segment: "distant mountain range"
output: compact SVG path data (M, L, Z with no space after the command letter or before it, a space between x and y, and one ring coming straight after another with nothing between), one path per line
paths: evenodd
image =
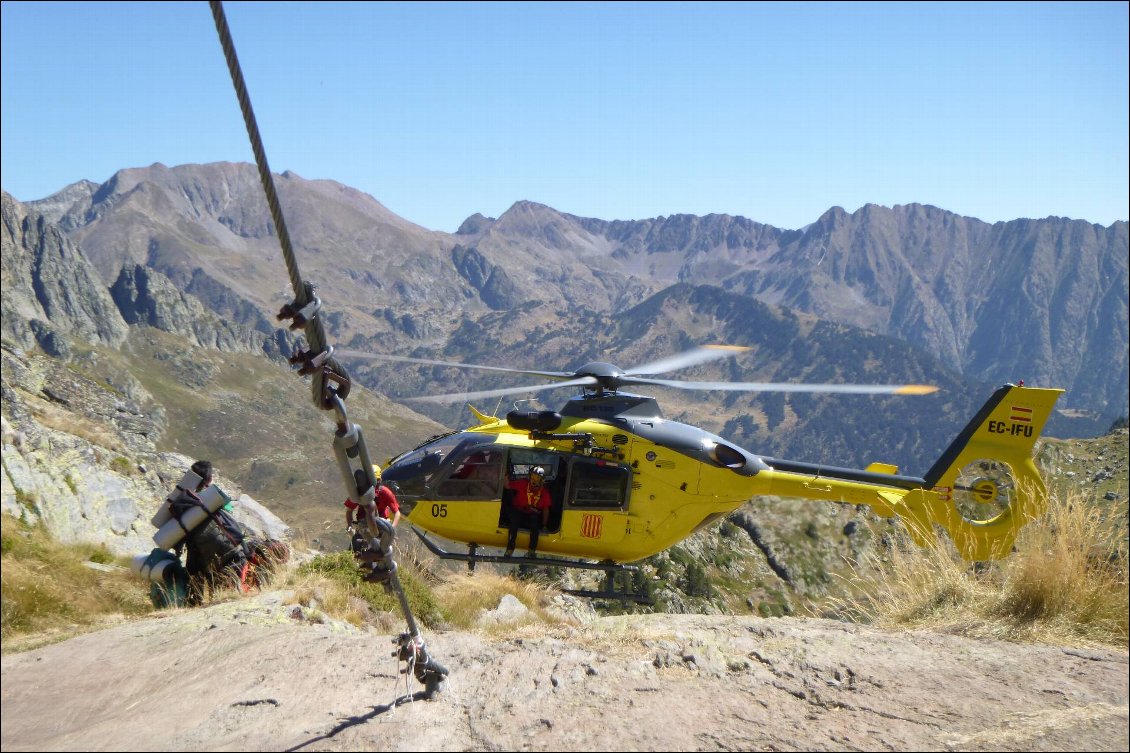
M911 471L921 471L993 385L1014 380L1067 388L1053 432L1087 434L1105 431L1113 418L1128 413L1128 223L1107 227L1062 218L986 223L929 206L865 207L851 214L835 207L802 230L784 230L740 217L679 215L632 221L580 218L523 200L496 219L474 215L454 234L430 231L398 217L370 196L330 180L310 181L288 172L275 178L303 277L318 284L332 342L355 349L533 369L564 370L596 358L628 366L702 343L720 341L753 347L755 352L723 364L671 375L675 378L884 382L929 381L947 389L942 397L895 401L768 395L663 395L668 414L697 419L766 455L801 450L807 459L846 462L892 444ZM81 251L107 288L137 289L140 269L151 271L225 322L282 346L271 314L291 298L289 282L253 165L219 163L121 170L103 185L81 180L48 198L24 204ZM495 386L486 374L448 369L366 365L356 366L360 381L395 398ZM448 425L462 421L459 407L426 411ZM9 332L9 287L5 278L5 334ZM891 429L899 416L916 430Z

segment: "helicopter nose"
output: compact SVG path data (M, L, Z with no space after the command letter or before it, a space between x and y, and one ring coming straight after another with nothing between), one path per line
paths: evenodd
M418 498L423 494L428 476L434 469L437 463L426 457L418 461L398 464L394 463L388 466L382 474L382 478L385 483L392 487L402 513L410 514Z

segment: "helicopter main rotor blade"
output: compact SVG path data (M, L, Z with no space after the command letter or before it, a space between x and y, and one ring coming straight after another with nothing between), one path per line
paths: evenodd
M571 386L592 385L599 383L596 378L587 376L570 380L547 384L506 388L473 392L455 393L407 398L403 398L407 402L428 402L443 403L503 396L522 393L526 393Z
M869 394L925 395L935 392L939 389L931 385L870 385L848 384L818 384L727 382L698 382L630 377L622 377L620 381L624 385L656 385L688 390L704 390L770 392Z
M712 345L705 345L679 354L654 361L625 370L623 374L632 375L659 374L735 355L751 349L744 346Z
M484 370L544 377L555 379L570 379L574 377L573 372L553 372L530 370L524 370L446 361L390 355L351 350L335 350L335 355L341 357L359 358L421 364L425 365L444 366L459 368Z

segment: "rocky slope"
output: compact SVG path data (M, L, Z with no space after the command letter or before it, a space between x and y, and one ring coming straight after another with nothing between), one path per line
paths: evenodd
M261 502L316 548L328 527L341 539L341 480L332 456L333 423L308 400L308 389L289 370L258 355L207 350L188 353L183 339L151 328L134 328L120 350L75 348L77 357L70 363L3 345L3 453L2 496L4 513L42 524L59 540L103 543L116 554L142 554L152 548L150 517L194 458L211 458L218 468L221 486L253 512ZM351 397L351 418L365 428L371 453L382 461L408 442L419 441L442 428L406 409L359 389Z
M127 327L87 258L58 228L39 212L31 211L4 191L0 196L0 279L3 287L2 310L2 333L4 338L23 347L38 345L54 355L66 355L71 336L86 341L115 345L125 339Z
M158 450L157 443L165 428L165 413L127 373L136 398L130 397L51 358L23 354L4 347L0 355L3 361L2 474L0 481L0 509L7 515L47 529L58 541L99 543L118 556L145 554L153 548L151 517L194 458L174 452ZM289 538L289 526L224 475L216 481L234 498L235 516L254 531L275 538Z
M123 267L111 289L102 282L83 252L41 214L3 194L3 343L2 347L3 439L2 503L5 514L45 526L57 540L102 543L119 555L144 553L152 548L150 517L193 458L216 459L222 486L241 501L238 508L253 528L278 532L288 527L243 490L266 500L308 539L318 539L327 517L338 518L340 479L331 453L332 425L309 401L308 390L280 360L292 351L293 337L282 330L260 331L221 317L155 270L138 266ZM442 429L421 416L357 388L353 418L371 431L369 449L381 460Z
M590 619L554 627L496 628L496 632L437 632L426 636L430 652L451 671L444 689L433 701L422 700L415 680L406 685L384 635L366 633L288 603L286 595L269 593L200 610L167 613L2 659L2 744L4 750L358 750L1125 750L1129 744L1127 652L1010 644L922 632L896 634L832 621L662 615Z

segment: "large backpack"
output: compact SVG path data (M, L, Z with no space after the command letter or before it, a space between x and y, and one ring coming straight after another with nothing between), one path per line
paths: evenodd
M238 569L245 565L249 554L245 533L241 525L223 508L209 514L209 519L186 534L185 545L188 551L187 564L190 575L196 575L210 570L217 573L226 567L233 566ZM170 512L178 521L182 521L184 514L195 506L207 511L203 504L194 494L186 493L170 500Z

